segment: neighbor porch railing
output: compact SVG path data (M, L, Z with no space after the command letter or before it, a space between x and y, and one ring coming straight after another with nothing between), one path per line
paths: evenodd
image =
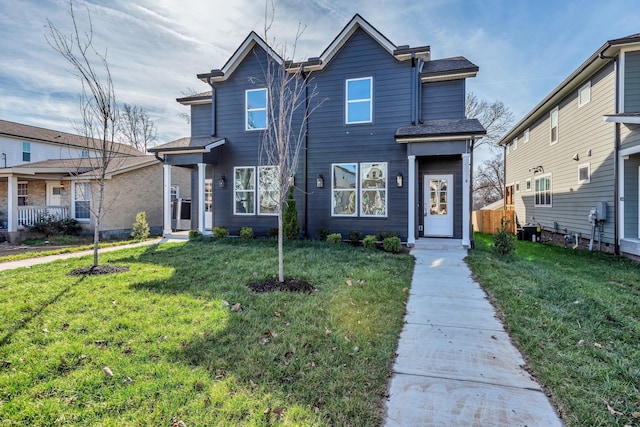
M20 206L17 208L18 222L18 227L25 227L30 226L36 223L46 216L57 219L63 219L69 216L69 208L65 206Z

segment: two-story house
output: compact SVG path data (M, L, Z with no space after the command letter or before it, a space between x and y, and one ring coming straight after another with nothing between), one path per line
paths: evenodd
M465 79L476 76L478 67L462 57L431 60L429 47L396 46L361 16L356 14L319 56L290 66L291 73L303 66L307 84L318 95L308 100L312 107L320 103L307 122L299 169L293 179L301 227L305 236L314 237L321 228L347 235L351 230L373 235L379 231L394 232L410 245L423 236L459 238L464 246L470 246L471 170L473 143L486 132L477 120L465 118ZM165 233L171 233L169 192L171 168L186 167L193 171L193 228L205 233L215 226L225 226L233 233L243 226L251 226L258 235L277 225L274 208L263 195L272 190L264 178L274 166L260 163L259 146L262 134L270 125L267 119L267 87L264 76L268 55L280 65L283 60L253 31L221 69L197 75L211 87L210 91L177 100L191 109L191 138L150 149L164 160Z
M539 224L545 230L563 236L573 245L579 240L596 249L640 257L640 34L607 41L557 87L542 100L509 131L499 143L505 147L506 186L507 202L512 204L520 223Z
M83 136L8 121L0 120L0 232L11 240L19 239L19 233L46 215L61 218L75 218L87 232L93 229L92 202L95 198L96 170L100 164L96 160L99 145L90 144ZM102 237L128 235L138 211L147 211L148 222L157 234L161 232L162 218L162 186L155 178L161 169L160 162L153 156L145 155L129 145L114 143L113 149L118 151L107 172L105 187L105 199L109 204L109 212L102 221ZM181 183L185 191L190 191L189 176L176 175L174 179L174 193Z

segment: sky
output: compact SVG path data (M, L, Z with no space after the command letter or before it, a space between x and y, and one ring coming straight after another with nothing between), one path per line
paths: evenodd
M467 90L488 101L502 101L514 114L517 121L608 40L640 32L640 9L636 0L529 0L306 0L276 0L274 21L268 36L277 43L293 43L299 23L305 27L297 45L295 61L319 55L357 12L396 45L430 46L432 59L463 55L480 67L477 77L467 80ZM142 107L157 125L159 144L189 135L189 126L183 115L190 110L175 101L179 97L210 89L195 75L221 68L250 32L264 33L265 0L74 0L76 15L83 31L89 31L87 10L91 18L94 47L106 56L110 68L118 102ZM69 64L47 44L48 21L65 33L72 31L68 0L0 0L0 119L75 133L74 124L80 120L79 96L80 84L78 77L69 72Z

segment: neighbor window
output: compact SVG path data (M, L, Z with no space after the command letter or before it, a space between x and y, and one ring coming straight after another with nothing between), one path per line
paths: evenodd
M28 186L27 182L19 182L18 185L17 192L18 202L18 206L24 206L28 205Z
M525 189L527 191L531 191L531 180L530 178L526 180Z
M255 167L236 167L234 170L234 214L239 215L250 215L255 214Z
M86 182L80 182L74 184L74 215L75 219L80 220L90 220L90 204L91 194L90 183Z
M245 130L259 130L267 128L267 89L265 88L259 89L247 90L245 93L245 103L246 107L245 112Z
M524 141L525 143L529 141L529 136L530 130L528 129L526 129L524 133Z
M518 138L516 138L518 137L514 138L513 143L513 151L516 151L518 147Z
M279 195L278 166L260 166L258 169L258 214L265 215L278 215L278 207L280 200Z
M357 202L357 175L358 167L356 163L345 163L341 164L332 164L332 216L357 216L356 206Z
M535 206L552 206L552 178L550 174L538 177L536 177L534 185L535 187Z
M586 163L588 164L583 164L578 167L578 183L581 184L589 183L590 181L590 163Z
M373 80L370 76L366 78L350 79L346 81L346 124L367 123L372 122L372 88Z
M82 150L81 153L81 157L84 158L89 158L89 154L88 150Z
M520 192L520 183L521 182L517 181L515 183L515 192L518 193Z
M578 107L581 107L590 102L591 92L591 81L589 81L589 82L580 88L578 92Z
M558 107L555 107L550 113L550 144L554 144L558 142Z
M25 162L30 162L31 160L31 146L30 142L23 142L22 145L22 160Z
M360 170L361 175L360 184L361 199L360 208L360 216L386 217L387 213L387 163L362 163Z
M178 197L179 199L179 186L171 186L170 190L170 194L171 202L174 202Z

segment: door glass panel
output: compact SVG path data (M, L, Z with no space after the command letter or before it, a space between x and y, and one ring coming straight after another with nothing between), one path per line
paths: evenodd
M205 212L212 212L213 198L212 184L212 180L206 180L205 183Z

